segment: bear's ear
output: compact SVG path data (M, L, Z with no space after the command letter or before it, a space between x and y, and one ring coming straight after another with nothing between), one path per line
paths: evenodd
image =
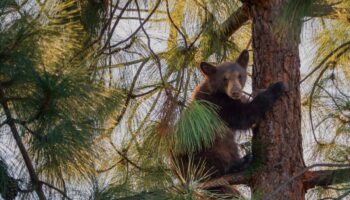
M247 68L249 59L249 52L247 50L243 50L245 51L242 51L240 55L236 61L236 63L237 63L244 68Z
M201 62L200 66L201 70L206 76L210 76L215 74L217 70L216 67L210 64L205 62Z

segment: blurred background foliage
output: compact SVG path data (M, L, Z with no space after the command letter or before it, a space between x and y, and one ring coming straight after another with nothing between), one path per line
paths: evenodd
M237 0L154 0L0 0L0 78L1 124L0 145L0 193L3 199L35 199L39 183L33 182L22 152L18 147L19 141L23 144L48 199L193 199L216 195L200 189L199 182L207 181L209 173L193 166L186 177L179 173L178 164L171 159L174 152L191 152L211 145L213 141L213 130L219 130L225 126L216 116L215 107L205 106L203 102L190 102L191 94L202 78L197 66L204 60L216 63L234 60L242 49L251 49L251 20L239 20L245 17L242 2ZM276 35L287 26L295 29L297 40L301 29L302 88L304 128L303 126L305 156L307 164L323 162L349 163L350 99L349 83L350 79L350 0L314 0L291 0L284 9L276 23ZM349 185L338 185L333 188L321 189L309 194L310 198L317 197L339 196L349 193ZM245 134L241 141L249 140L250 134ZM20 138L13 138L15 129ZM251 92L249 83L245 91Z

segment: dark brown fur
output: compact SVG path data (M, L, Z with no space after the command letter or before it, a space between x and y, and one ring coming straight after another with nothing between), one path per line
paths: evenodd
M192 155L196 164L201 160L205 160L207 164L207 169L213 168L215 172L213 176L220 176L231 172L240 170L246 161L239 156L238 145L235 140L235 130L246 130L250 129L252 125L259 122L264 116L267 111L271 110L274 103L285 91L285 87L282 82L278 82L272 85L265 91L259 94L250 102L242 101L242 91L247 77L246 70L249 57L247 51L243 51L235 63L224 63L216 67L207 63L201 63L201 69L206 78L196 89L193 94L193 100L203 100L208 101L218 106L218 113L221 119L228 125L228 129L226 129L223 137L217 137L212 147L195 153ZM188 163L188 155L179 155L179 157L184 163Z

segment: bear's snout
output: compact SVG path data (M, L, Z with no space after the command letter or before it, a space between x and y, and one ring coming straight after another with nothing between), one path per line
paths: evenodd
M242 87L239 81L240 80L234 79L229 81L226 88L226 92L227 96L228 96L233 99L240 99L242 94Z
M230 96L232 99L240 99L241 97L241 91L233 91Z

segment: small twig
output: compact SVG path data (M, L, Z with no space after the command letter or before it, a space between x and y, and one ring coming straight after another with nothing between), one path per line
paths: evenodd
M149 36L144 27L144 23L140 20L140 26L146 36L147 40L147 45L149 49L151 52L152 57L156 60L156 65L157 65L161 80L166 92L167 85L165 80L164 79L161 68L160 59L158 55L154 52L151 46L151 40ZM139 9L138 0L135 0L136 7L137 7L139 19L141 16ZM162 0L158 0L156 7L158 7L161 1Z
M125 154L119 151L116 147L112 141L110 141L110 143L116 152L125 160L129 163L136 168L140 170L142 170L142 168L129 159L126 155L125 157Z
M126 9L132 1L133 0L128 0L126 4L125 3L124 8L120 13L118 17L114 23L112 27L110 32L108 33L107 38L107 39L104 45L101 49L100 51L103 52L103 51L108 45L111 39L113 34L116 27L119 23L120 20ZM109 46L112 47L114 46ZM98 54L99 55L102 53Z
M13 118L8 104L6 103L8 102L1 102L1 104L5 113L8 126L10 127L10 129L22 156L25 164L29 173L31 181L32 181L35 186L35 190L40 200L45 200L46 198L41 186L39 179L34 167L31 159L21 138L20 133L19 133ZM0 88L0 98L6 98L4 92L2 88Z
M118 161L118 162L105 169L97 169L96 172L99 173L104 173L111 170L112 169L117 166L117 164L121 161Z
M350 96L346 94L340 89L338 85L335 81L336 80L332 79L332 82L335 87L339 93L345 97L345 98L349 98L350 100Z
M348 191L336 198L334 199L336 200L340 200L349 195L350 194L350 190L348 190Z
M125 10L128 12L136 12L139 10L135 9L130 8L130 9ZM168 12L164 11L159 10L155 11L155 13L165 14ZM147 9L140 9L140 12L151 12L151 10ZM117 9L121 10L123 8L118 7Z
M245 49L248 50L252 42L252 37L251 37L247 44Z
M126 100L124 104L124 106L122 110L118 116L115 123L113 124L118 125L123 117L132 98L133 91L136 84L138 78L143 68L146 64L149 61L147 60L146 60L142 62L136 73L131 84L129 91L127 95Z
M188 47L188 49L191 49L198 40L202 34L204 30L205 29L201 29L201 30L191 43Z
M187 44L186 36L184 34L178 27L173 20L170 13L169 7L168 0L165 0L167 13L169 19L171 23L177 31L182 37L184 41L185 45L186 49L188 45Z
M147 21L152 22L163 22L168 20L165 18L158 18L156 19L150 19ZM140 20L140 18L136 17L121 17L122 20ZM147 19L145 18L141 18L142 21L143 19L143 21Z
M322 67L329 59L330 58L340 50L344 48L345 47L350 45L350 41L346 42L341 45L335 49L324 58L319 64L320 65L318 65L307 75L299 82L300 84L304 82L307 79L314 73Z
M158 90L159 88L160 87L155 87L155 88L150 90L143 93L137 94L132 94L131 97L133 99L147 95L152 93Z
M135 43L136 39L136 37L132 38L129 44L128 44L123 47L114 49L115 50L112 50L107 53L102 53L108 55L109 55L120 52L121 51L128 49ZM109 46L109 49L112 49L112 46Z
M309 112L309 116L311 128L315 142L319 144L321 144L318 140L315 133L315 128L313 124L312 110L313 96L315 92L316 88L317 85L321 78L328 68L330 66L326 65L322 71L320 73L316 79L313 85L310 95ZM350 49L350 47L349 47L347 48L346 48L342 51L337 54L336 57L337 58L338 58L342 55L347 51ZM350 46L350 41L349 44Z
M331 99L339 111L341 111L341 109L340 104L339 106L335 99L329 91L324 88L324 87L319 84L316 85L323 90L325 93L326 91L326 93Z
M41 184L45 185L50 188L58 192L65 198L69 200L73 200L73 199L67 196L66 193L53 185L43 181L40 181Z
M106 30L109 30L109 28L111 24L113 17L113 16L115 13L119 4L120 0L118 0L115 7L114 8L110 14L109 20L105 23L100 32L98 37L89 44L82 50L77 53L72 57L70 61L72 61L79 55L83 53L88 49L101 40ZM121 16L122 15L118 16L121 17ZM126 9L127 5L125 8ZM122 11L121 14L123 13Z
M158 1L155 6L147 17L142 21L141 20L141 16L139 12L138 13L138 17L140 21L140 26L132 33L125 39L121 41L116 44L111 46L113 48L120 45L121 44L128 41L129 40L135 36L142 28L152 16L155 12L159 6L161 1L162 0L158 0ZM138 7L137 1L135 1L137 6ZM137 10L139 10L138 8Z

